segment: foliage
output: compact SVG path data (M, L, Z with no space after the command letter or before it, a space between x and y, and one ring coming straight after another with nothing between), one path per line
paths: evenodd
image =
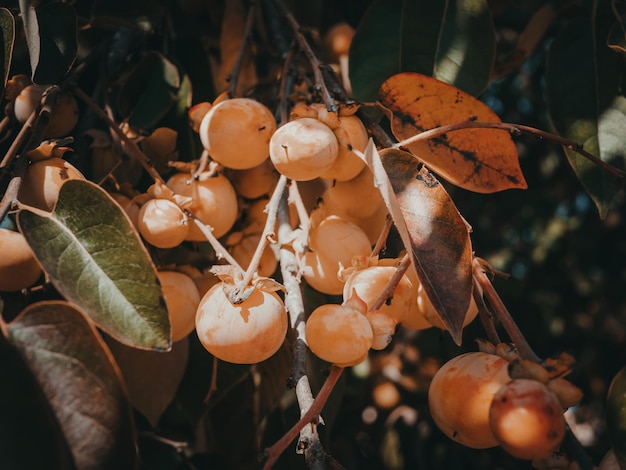
M569 377L586 395L565 414L572 430L560 450L583 468L591 468L612 445L624 469L623 363L626 341L624 182L625 170L624 5L616 0L541 3L474 0L396 0L356 2L209 1L20 0L0 9L0 84L6 116L0 124L0 216L2 227L22 233L44 272L37 282L17 292L0 292L0 361L4 377L0 400L0 467L188 469L327 466L340 464L348 468L529 468L500 449L469 450L446 438L431 422L426 396L431 377L448 358L476 348L470 340L485 337L496 345L506 335L523 359ZM343 115L358 116L368 129L368 147L346 146L371 172L381 205L366 218L351 218L375 246L351 267L388 262L398 269L370 310L393 301L393 291L405 272L433 305L424 330L398 326L388 347L370 351L364 362L352 368L331 367L308 352L303 334L306 317L319 305L342 303L342 297L315 290L302 279L312 252L319 259L326 250L308 244L331 202L326 189L343 184L328 178L288 182L266 161L273 187L249 198L239 194L237 220L227 235L214 239L209 222L196 218L192 197L173 193L164 183L179 170L199 181L220 174L251 189L261 173L245 180L242 172L212 162L198 134L203 114L224 99L252 97L273 111L279 126L298 113L325 123L342 144L338 123ZM242 306L255 289L281 293L292 325L282 346L271 358L254 365L228 364L207 353L195 332L172 345L174 305L159 286L156 270L176 270L192 277L198 286L224 281L226 298ZM140 206L151 197L174 201L207 241L186 241L172 248L156 248L145 241L135 227ZM25 203L20 191L35 163L52 157L65 159L82 177L62 183L53 210ZM60 95L75 98L79 117L71 132L48 136L54 124L62 121ZM42 87L25 120L17 116L22 89L31 83ZM270 275L261 273L259 262L268 245L279 264ZM233 249L252 234L259 240L244 263ZM332 34L337 23L351 31L348 48L335 46ZM473 306L482 320L465 325ZM252 218L259 203L267 212L263 219ZM0 245L1 257L9 259L9 248ZM297 439L299 456L287 446ZM289 210L299 215L292 225Z

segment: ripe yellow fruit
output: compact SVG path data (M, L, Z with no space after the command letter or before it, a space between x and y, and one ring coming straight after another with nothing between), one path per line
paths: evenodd
M61 186L64 182L70 179L85 179L81 172L67 161L57 157L54 157L32 162L28 167L23 177L18 196L18 200L23 203L47 211L52 211L57 200Z
M324 219L315 227L311 231L309 244L313 252L307 252L305 256L305 267L303 273L303 277L311 287L326 294L337 295L342 293L344 283L338 277L338 272L341 266L350 267L353 256L367 256L372 249L368 238L358 226L340 217L330 216Z
M224 291L223 282L212 287L201 300L196 316L196 330L200 341L209 352L223 361L240 364L253 364L268 359L280 348L284 341L287 329L287 316L283 302L276 293L255 289L249 297L240 304L233 305L228 299Z
M339 145L337 157L332 166L320 176L327 179L339 181L347 181L353 179L362 171L365 166L365 162L352 151L354 149L364 152L368 142L368 134L366 128L358 117L354 116L345 116L339 118L340 126L333 130L338 141Z
M249 169L228 171L226 174L233 185L238 195L241 197L249 199L256 199L264 196L271 195L276 185L279 176L275 169L269 160L267 160L258 165Z
M370 323L366 317L366 306L357 296L342 305L332 304L325 304L320 306L313 311L306 322L305 335L308 346L317 357L342 367L352 366L360 363L365 359L372 344L373 338L373 332Z
M507 370L508 362L498 356L480 352L470 352L455 357L443 365L436 373L431 382L428 393L429 408L434 422L448 437L466 446L477 449L494 447L499 444L490 428L489 418L492 399L502 386L510 381Z
M491 404L489 419L492 433L499 444L509 453L517 458L530 460L547 458L557 450L565 435L566 427L561 405L556 396L541 383L535 380L525 379L516 379L505 385L496 393Z
M163 295L167 308L169 316L171 334L171 338L173 342L179 341L190 334L195 329L195 319L197 308L201 299L196 285L190 277L184 274L173 271L158 271L157 276L161 285Z
M0 259L0 291L17 291L27 288L36 282L42 274L42 270L25 238L21 233L7 229L0 229Z
M312 118L304 118L291 121L278 128L270 140L270 157L273 164L280 173L291 179L298 181L305 181L314 179L320 176L331 167L337 157L338 151L338 142L332 130L320 121Z
M183 211L172 201L165 199L151 199L142 206L137 217L137 226L138 230L144 239L153 246L160 248L172 248L178 245L184 241L188 234L189 228L187 217Z
M247 269L250 263L258 245L261 239L261 234L254 233L242 237L230 250L233 257L243 269ZM270 246L266 245L260 260L257 272L259 276L266 277L270 277L275 271L278 266L278 261L275 254Z
M254 167L262 163L269 155L269 142L277 127L273 114L266 106L252 99L246 98L234 98L222 101L211 107L202 120L199 131L199 135L203 145L213 159L228 168L239 169L245 169Z
M379 190L374 185L373 174L369 168L365 167L352 179L348 181L337 181L326 189L322 196L324 202L324 206L328 214L335 214L350 219L364 219L370 217L375 214L380 207L385 205Z
M381 293L389 281L396 271L396 267L392 266L383 266L377 265L354 271L346 280L343 291L344 300L349 297L352 293L354 289L359 296L370 308ZM415 288L406 274L404 274L395 289L391 301L386 303L381 306L380 311L392 318L397 322L401 322L407 313L412 309L415 302Z
M233 226L238 216L238 207L237 196L233 187L229 180L221 174L200 180L193 180L190 173L176 173L167 182L167 186L177 194L192 198L193 202L188 208L201 222L213 228L213 236L218 237L225 235ZM206 238L198 228L194 222L189 220L189 231L185 240L192 241L206 241Z

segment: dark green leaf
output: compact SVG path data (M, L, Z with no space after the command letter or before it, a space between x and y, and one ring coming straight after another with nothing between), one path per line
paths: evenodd
M148 349L166 350L170 348L169 321L154 267L145 248L127 216L105 191L93 183L82 180L68 180L61 188L58 201L52 214L44 214L23 210L17 215L20 229L55 286L67 299L75 303L86 312L97 325L117 339L131 346Z
M160 24L163 12L159 2L156 0L96 0L93 4L91 14L91 21L92 25L97 27L116 26L121 26L138 29L144 31L151 31Z
M120 91L118 99L119 110L122 116L128 119L131 128L145 130L153 128L157 123L171 108L176 102L181 83L179 73L176 66L159 53L149 51L131 72Z
M611 165L622 169L626 168L626 152L622 143L626 121L626 99L621 93L620 84L623 67L620 55L609 49L604 41L596 41L591 21L586 18L566 24L551 44L546 73L546 90L550 116L553 124L559 134L583 145L585 150ZM565 149L569 162L588 193L595 202L601 217L605 216L610 205L620 188L619 180L573 150Z
M65 301L48 301L32 304L8 325L9 337L22 353L50 402L72 451L77 467L83 469L136 468L136 457L134 427L130 406L125 396L121 380L112 357L95 329L75 307Z
M361 101L372 101L376 99L378 89L386 78L400 72L415 72L434 77L475 95L483 91L488 82L495 54L495 33L489 8L485 0L449 0L442 2L434 2L427 0L374 0L359 24L350 49L350 75L354 96Z
M20 6L30 58L32 79L37 84L51 84L60 82L67 73L75 59L77 51L77 28L76 13L71 5L61 2L53 2L44 4L36 8L30 0L20 0Z
M606 415L607 433L613 449L622 470L626 470L626 366L618 372L613 379L608 392L606 407Z
M58 422L44 394L20 352L0 335L0 359L2 378L2 386L0 386L0 469L35 469L68 470L75 468L71 454Z
M12 55L15 36L15 21L13 16L9 10L5 8L0 8L0 30L2 34L0 38L2 42L0 45L0 65L3 69L0 69L0 96L3 96L6 83L10 69Z

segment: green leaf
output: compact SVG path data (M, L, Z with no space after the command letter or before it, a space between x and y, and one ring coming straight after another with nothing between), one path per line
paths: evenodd
M607 432L609 440L622 470L626 470L626 367L624 367L614 377L609 388L606 405L606 418Z
M36 8L31 0L20 0L20 6L30 58L32 79L37 84L51 84L60 82L67 73L75 59L77 51L77 23L75 9L67 3L61 2L53 2L44 4Z
M1 33L0 40L2 41L0 45L0 65L2 68L0 71L0 96L4 96L4 89L9 75L15 37L15 19L9 10L5 8L0 8L0 29Z
M164 117L176 102L181 84L181 79L177 67L158 52L148 52L131 72L121 89L118 99L118 103L120 114L129 121L130 126L135 129L148 130L154 127L162 117Z
M95 329L75 307L65 301L48 301L31 304L8 326L9 338L23 354L30 369L43 389L55 413L71 449L78 468L102 469L115 468L137 468L136 447L131 409L125 396L121 380L111 355Z
M105 191L93 183L82 180L67 180L61 188L56 207L51 214L21 210L17 218L20 229L56 288L66 299L75 303L101 328L120 341L131 346L147 349L168 350L171 346L168 314L163 300L154 265L127 216Z
M475 95L483 91L487 84L495 55L495 33L489 8L485 0L449 0L441 2L434 2L427 0L374 0L364 15L356 31L350 50L350 78L355 98L362 101L375 101L380 86L388 77L400 72L416 72L437 78Z
M96 0L93 4L91 14L91 24L97 27L120 26L137 29L148 32L152 30L160 24L163 14L161 6L157 0Z
M2 386L0 386L0 468L13 469L32 469L69 470L75 468L70 450L55 416L44 394L20 352L0 335L0 364L2 364Z
M592 23L588 18L568 23L554 39L549 52L546 75L546 90L549 112L554 127L559 134L582 145L586 151L617 168L626 169L626 151L623 145L623 137L626 126L626 99L621 93L620 83L624 68L620 55L610 50L604 41L596 40ZM605 215L622 184L619 180L584 157L570 149L565 149L568 160L586 190L596 205L601 217Z

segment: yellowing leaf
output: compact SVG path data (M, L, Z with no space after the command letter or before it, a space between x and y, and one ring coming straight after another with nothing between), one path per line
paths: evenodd
M407 149L439 175L454 184L465 189L482 193L490 193L512 188L526 188L527 186L519 165L516 147L508 131L503 130L471 128L453 131L408 145ZM400 141L430 129L466 121L471 118L481 122L500 122L499 118L488 106L457 88L425 75L407 72L394 75L384 82L379 91L379 102L392 113L391 120L392 132Z

